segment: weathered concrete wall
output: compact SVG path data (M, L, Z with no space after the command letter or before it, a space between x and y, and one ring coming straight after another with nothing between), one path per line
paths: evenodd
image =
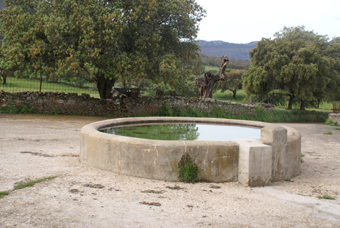
M230 141L175 141L149 140L112 135L97 131L97 129L105 126L126 124L131 123L156 122L164 122L164 119L180 121L183 120L193 120L193 118L161 118L154 117L150 118L128 118L102 121L87 125L81 129L81 152L80 159L82 163L90 166L115 172L121 174L160 180L178 181L178 163L184 154L188 154L194 161L199 168L198 176L200 180L218 182L224 182L237 181L238 164L238 144Z
M301 137L300 133L293 128L287 126L283 126L287 129L287 143L285 155L285 170L284 174L283 179L289 179L293 177L297 176L301 174Z
M298 131L290 127L284 126L279 127L274 125L268 125L261 129L261 138L264 144L272 146L272 181L278 181L293 177L301 174L301 136Z
M284 179L283 176L284 176L285 168L285 158L287 142L287 131L285 128L272 125L264 127L261 131L261 138L266 141L264 142L267 144L271 146L272 148L272 181L276 181Z
M273 180L277 181L292 177L300 174L301 135L295 130L263 122L210 118L164 117L145 117L141 118L125 118L102 121L84 126L81 131L80 161L85 164L94 167L112 171L121 174L160 180L178 181L178 163L184 154L188 154L194 161L199 168L198 176L200 180L216 182L225 182L236 181L249 186L261 186L268 185ZM255 140L240 140L235 142L227 141L169 141L140 139L102 133L97 130L101 128L131 124L154 123L165 123L181 122L234 125L241 125L261 128L261 139Z
M245 185L253 187L254 186L263 186L270 185L272 180L272 147L263 144L256 140L238 140L239 148L238 178L238 182Z
M340 125L340 113L330 113L328 118L339 125Z

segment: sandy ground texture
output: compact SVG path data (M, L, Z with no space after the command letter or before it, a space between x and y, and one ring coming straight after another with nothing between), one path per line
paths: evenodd
M0 227L340 227L340 129L322 124L286 124L300 131L302 135L302 154L303 152L302 175L287 181L277 182L268 187L251 188L235 183L201 183L191 184L160 181L124 176L82 165L79 161L79 132L83 125L104 119L92 117L67 116L13 115L1 114L0 119L0 191L10 191L16 183L57 175L55 179L39 183L31 187L13 191L0 200ZM336 200L319 199L318 196L330 196ZM331 131L332 135L324 134Z

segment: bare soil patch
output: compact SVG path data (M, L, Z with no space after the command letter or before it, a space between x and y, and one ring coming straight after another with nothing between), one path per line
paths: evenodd
M271 187L257 188L245 187L237 183L201 183L191 184L179 182L175 183L124 176L82 165L79 161L79 131L85 124L105 119L97 117L63 116L17 115L0 114L0 191L11 191L0 200L0 227L340 227L340 132L333 127L322 124L285 124L298 130L302 135L302 153L304 154L301 175L290 180L273 183ZM14 184L49 176L59 176L53 180L45 181L23 189L12 191ZM318 199L319 196L330 196L336 200ZM333 135L326 135L330 130Z

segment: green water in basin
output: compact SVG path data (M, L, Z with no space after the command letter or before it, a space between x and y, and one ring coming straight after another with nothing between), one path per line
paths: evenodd
M111 128L100 129L99 131L116 135L140 138L146 139L159 140L198 140L221 141L233 141L239 139L259 139L261 136L261 129L237 126L221 125L195 124L158 124L156 125L143 125L135 126L137 125Z

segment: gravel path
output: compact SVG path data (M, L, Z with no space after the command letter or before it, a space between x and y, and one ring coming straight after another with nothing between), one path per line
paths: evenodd
M104 119L97 117L62 116L21 115L0 114L0 191L10 191L16 183L57 175L55 179L39 183L31 187L9 192L7 196L0 199L0 227L340 227L340 131L333 127L321 124L285 124L298 130L302 135L302 147L303 159L301 176L296 177L291 180L273 183L271 187L257 188L249 188L236 183L201 183L191 184L160 181L124 176L82 165L79 161L79 130L86 124ZM330 196L336 200L318 199L319 196ZM326 135L330 130L333 135Z

